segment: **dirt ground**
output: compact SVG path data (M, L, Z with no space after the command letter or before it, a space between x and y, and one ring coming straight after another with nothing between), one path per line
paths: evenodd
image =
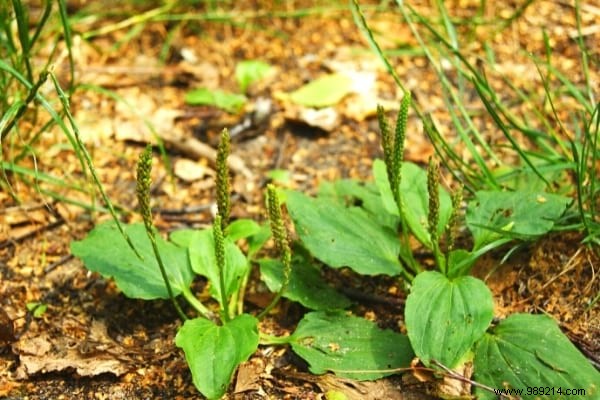
M190 23L175 32L166 63L160 63L160 50L174 25L161 22L148 23L138 34L127 38L128 30L115 30L86 41L75 37L76 77L83 85L73 94L71 106L106 191L127 221L137 221L134 171L137 157L152 136L146 124L150 122L164 141L176 175L170 175L156 150L153 193L155 222L164 234L178 228L207 226L212 220L210 208L214 201L214 166L206 146L214 147L216 134L225 126L232 128L252 114L261 98L272 100L265 116L233 139L232 152L239 162L232 172L234 195L233 218L250 217L264 221L263 194L270 169L289 170L288 187L314 192L320 182L344 178L370 179L371 160L381 156L372 96L351 95L336 107L338 120L330 131L312 127L299 120L298 111L279 94L290 91L326 72L350 67L375 78L376 100L395 105L402 94L369 48L347 9L328 8L314 15L298 17L252 14L253 6L240 6L235 21ZM47 195L48 186L30 187L11 175L10 183L22 202L18 204L7 192L0 192L0 399L202 399L193 384L182 352L173 345L179 321L169 302L132 300L123 296L113 283L87 271L79 260L70 257L69 242L81 239L97 222L108 219L107 213L91 212ZM588 305L600 290L598 255L581 243L581 233L558 233L521 248L500 266L507 247L480 260L474 274L486 279L495 296L497 318L516 312L546 313L554 317L572 342L600 369L600 307ZM361 384L327 375L319 377L308 374L307 365L287 348L263 346L239 370L229 390L228 399L318 399L334 387L344 391L350 399L435 399L433 381L420 381L410 373ZM472 28L476 36L466 49L473 57L484 52L478 39L486 38L495 51L498 69L517 84L534 85L538 75L524 51L544 55L542 29L546 27L557 65L580 80L575 71L580 62L575 41L568 36L574 27L574 10L567 2L535 1L515 23L498 32L484 25ZM356 300L355 313L375 320L383 327L401 330L404 294L395 279L358 277L347 271L328 271L328 279ZM200 85L237 91L233 71L237 61L257 58L276 66L276 74L249 90L250 108L234 117L210 107L194 107L184 104L185 92ZM390 57L398 73L426 112L432 113L444 133L452 135L450 122L440 97L440 85L422 54L408 52ZM55 130L45 133L34 149L37 169L73 182L85 182L78 162L62 133ZM368 9L365 14L384 49L416 46L416 42L397 13ZM299 305L284 303L261 324L261 330L279 334L292 331L304 311ZM434 151L417 119L410 117L405 159L424 164ZM257 311L268 301L256 273L248 294L247 311ZM478 1L453 1L446 4L456 17L472 18ZM502 18L519 5L513 1L487 5L486 18ZM118 21L81 19L73 25L76 33L83 33ZM57 188L58 196L89 204L89 196L67 187ZM589 4L583 11L585 25L600 26L600 9ZM598 62L600 33L592 32L585 38ZM47 311L36 317L25 305L36 302L47 305ZM56 72L68 83L65 58L56 63ZM123 101L117 101L90 86L97 85L114 91ZM410 2L428 16L434 12L428 2ZM293 7L278 9L289 13L303 6L297 1ZM490 130L490 142L496 142L498 133ZM22 162L33 167L32 156Z

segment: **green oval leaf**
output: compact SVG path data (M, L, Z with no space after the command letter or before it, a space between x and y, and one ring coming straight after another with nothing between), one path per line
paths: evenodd
M372 217L363 210L356 207L347 208L327 198L312 198L296 191L287 191L287 207L296 228L297 233L308 250L316 257L325 263L336 268L347 266L359 273L367 275L383 274L396 275L400 273L402 268L398 260L399 248L399 242L395 233L390 229L377 224Z
M331 371L340 376L352 379L363 380L373 380L396 373L395 369L408 367L414 355L407 337L394 331L379 329L375 323L339 312L311 312L304 316L290 340L291 348L309 363L311 372L321 374Z
M496 389L522 389L523 391L519 396L524 399L533 399L600 398L600 374L577 349L561 331L553 319L544 315L514 314L502 321L476 344L474 362L475 380ZM479 399L496 399L496 394L477 389L476 393ZM585 396L568 396L564 389L585 389ZM553 389L539 393L538 388ZM536 388L536 394L533 393L532 388ZM561 389L562 394L556 390Z
M338 103L347 95L352 92L352 81L348 76L341 74L335 73L328 75L322 76L303 86L288 95L290 100L296 104L308 107L325 107L334 105Z
M433 271L427 271L419 274L414 280L411 291L406 301L405 318L408 335L415 352L425 365L430 366L432 358L451 368L455 367L469 351L475 342L483 336L493 317L493 301L492 294L483 281L470 276L464 276L450 280L441 273Z
M119 231L113 220L95 227L84 240L71 242L71 252L77 257L82 259L87 269L99 273L106 278L113 278L121 291L128 297L148 300L169 297L150 243L143 224L124 225L124 229L143 259L138 258ZM174 295L179 295L183 289L189 287L193 279L193 275L185 248L181 248L167 241L156 235L157 244Z
M219 326L208 320L199 318L191 320L187 320L177 333L175 340L176 345L183 349L186 359L191 371L194 384L199 391L209 399L217 399L224 395L228 387L234 372L238 365L248 359L257 349L259 340L257 319L247 314L243 314L223 325Z
M524 240L531 240L547 233L553 228L555 222L564 212L571 199L563 196L541 192L537 193L525 191L506 192L494 191L480 191L475 193L475 198L469 203L466 213L466 222L474 238L474 251L502 237L512 237Z

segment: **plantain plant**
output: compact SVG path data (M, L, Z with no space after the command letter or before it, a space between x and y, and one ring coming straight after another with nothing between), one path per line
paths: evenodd
M384 160L375 160L373 167L374 184L347 180L324 185L315 199L298 192L286 192L287 207L302 243L315 258L332 267L348 267L361 274L369 275L382 274L403 277L409 291L405 307L405 323L412 350L425 366L443 372L448 369L463 370L472 364L479 383L476 390L479 398L493 398L497 395L491 388L508 388L525 389L529 387L582 388L588 394L599 395L600 375L560 330L550 317L543 315L516 314L494 323L494 306L492 293L481 279L468 275L474 263L482 254L509 242L533 240L549 232L571 202L570 198L544 192L518 191L476 191L466 208L465 222L473 237L472 249L458 248L455 238L461 219L462 188L457 188L452 195L439 185L439 166L431 159L427 172L416 165L401 160L410 100L409 94L402 101L393 136L381 107L379 117ZM416 262L410 246L410 238L414 238L432 252L437 270L427 270ZM523 392L523 398L535 398L536 394Z
M319 271L309 260L305 252L300 251L293 255L282 215L279 190L268 184L266 198L271 231L279 259L255 259L256 255L271 235L268 228L248 219L240 219L230 222L230 194L227 163L229 151L229 134L223 130L217 156L217 213L211 227L199 230L187 229L172 232L169 242L162 238L153 226L149 196L152 154L150 145L140 156L137 171L137 195L143 223L124 225L122 235L114 221L103 223L94 228L85 239L71 243L72 253L84 261L87 268L115 281L126 297L149 300L170 299L183 322L176 335L175 344L182 349L191 371L194 384L203 395L210 399L219 398L226 392L236 368L256 351L259 345L289 345L310 363L314 372L336 371L347 376L373 379L394 373L395 369L408 367L413 355L406 336L387 330L381 330L373 323L339 311L351 305L348 299L320 280ZM283 295L315 311L306 314L293 335L278 337L259 332L259 320L269 315ZM261 264L261 271L268 286L275 294L270 304L255 315L245 311L243 300L246 284L254 260ZM208 304L191 291L191 286L197 275L207 279L211 300ZM242 239L247 240L247 254L243 253L237 242ZM180 297L184 298L189 307L180 305ZM193 311L194 317L187 316Z

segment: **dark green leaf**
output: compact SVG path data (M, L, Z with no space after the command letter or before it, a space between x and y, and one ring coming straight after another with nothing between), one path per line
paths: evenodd
M475 260L472 255L473 254L463 249L456 249L449 252L447 259L447 275L449 279L456 278L468 274Z
M382 330L374 323L361 318L350 316L344 313L311 312L304 316L290 340L291 348L309 363L311 372L321 374L331 371L340 376L352 379L363 380L372 380L396 373L395 369L408 367L414 355L406 336L389 330Z
M555 222L564 212L571 199L566 197L541 192L537 193L523 191L511 192L489 191L480 191L475 194L475 198L469 203L466 214L466 222L474 237L474 251L502 237L512 237L524 240L530 240L547 233L553 228Z
M359 273L367 275L383 274L396 275L400 273L402 268L398 260L399 248L399 242L395 233L390 229L377 224L364 210L355 207L347 208L329 199L318 198L314 199L298 192L287 191L287 207L296 228L297 233L308 250L316 257L325 263L335 268L347 266Z
M501 322L476 344L474 361L475 373L475 380L497 389L506 388L523 389L522 399L565 399L569 398L594 399L600 398L600 374L560 330L553 319L544 315L514 314ZM564 389L585 389L585 396L567 396ZM496 395L477 389L478 399L495 399ZM531 388L554 388L554 391L532 394ZM562 395L555 391L562 387Z
M481 338L492 321L493 315L493 301L492 294L483 281L470 276L464 276L450 280L441 273L433 271L427 271L417 275L412 284L411 292L406 301L405 318L408 335L415 352L425 365L430 366L432 358L451 368L455 367L460 363L476 341Z
M359 206L369 213L380 225L388 227L393 230L397 230L399 219L396 215L386 212L382 198L376 185L372 183L363 183L356 180L345 179L339 180L332 183L326 182L320 185L319 190L319 197L331 197L338 203L350 206L353 205Z
M139 259L129 246L117 228L114 222L110 221L99 225L92 230L84 240L73 242L70 247L73 254L83 260L87 269L99 273L106 278L113 278L125 295L132 298L149 299L165 298L169 297L150 243L143 224L127 225L123 228L144 260ZM174 295L179 295L183 288L189 287L193 279L194 275L190 267L186 249L177 246L156 235L157 245L169 279Z
M350 301L324 282L318 269L302 256L295 253L292 262L292 267L289 284L282 296L297 302L310 309L317 310L331 310L347 308L350 304ZM283 265L279 260L266 259L259 261L262 278L271 292L279 292L284 278L283 269Z
M177 346L183 349L186 359L191 371L194 384L199 391L209 399L218 399L225 393L230 383L233 374L238 365L248 359L257 349L259 340L258 329L258 321L252 316L243 314L223 325L219 326L208 320L199 318L191 320L187 320L178 332L175 341Z

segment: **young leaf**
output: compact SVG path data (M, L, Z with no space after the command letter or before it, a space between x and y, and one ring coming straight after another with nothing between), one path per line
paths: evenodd
M409 162L403 162L401 168L400 195L402 203L402 210L407 223L411 231L419 241L428 247L432 247L430 236L428 230L428 222L429 198L427 186L427 173L417 165ZM381 160L375 160L373 167L373 175L381 194L383 203L386 211L394 215L398 215L398 211L387 177L386 167ZM439 208L438 235L442 235L452 213L452 203L451 198L447 191L439 187Z
M427 271L420 274L414 279L410 293L406 300L405 319L409 339L416 354L426 366L430 366L432 358L451 368L456 367L477 340L482 337L492 320L493 316L493 303L492 294L483 281L470 276L464 276L450 280L441 273L432 271Z
M71 250L73 254L83 260L87 269L99 273L106 278L113 278L119 288L128 297L148 300L169 297L150 243L143 224L127 225L123 228L144 260L138 258L118 230L115 223L111 221L96 226L84 240L71 242ZM194 277L188 258L186 250L166 241L157 234L156 239L158 248L164 263L167 268L167 274L174 296L179 295L183 288L189 287Z
M323 280L318 269L314 266L303 256L295 252L292 262L292 268L287 289L283 292L283 297L298 302L307 308L315 310L334 310L347 308L351 303L347 298L326 284ZM283 266L279 260L265 259L259 261L260 269L262 278L271 292L278 292L284 279Z
M565 389L585 389L585 395L577 398L598 398L600 394L600 374L577 349L561 331L553 319L544 315L514 314L502 321L476 344L474 362L475 380L494 388L506 388L523 389L522 399L550 398L561 399L572 397L565 393ZM477 399L494 399L497 397L492 393L477 389ZM561 387L562 393L556 392ZM535 394L531 389L536 389Z
M463 249L457 249L449 251L447 259L447 272L446 274L449 279L457 278L468 274L475 261L471 253Z
M352 92L352 80L346 75L336 73L334 74L326 75L318 78L304 86L289 94L290 100L299 105L310 107L325 107L334 105L341 101L345 96Z
M252 236L260 232L261 228L259 224L254 221L250 219L237 219L229 224L226 231L226 236L235 242L235 241Z
M215 91L207 88L198 88L185 94L185 103L192 105L210 105L224 110L230 113L238 113L248 99L243 95L231 93L216 89Z
M238 365L247 360L257 349L259 340L258 329L258 320L251 315L243 314L220 326L206 319L198 318L191 320L187 320L177 333L175 340L176 345L183 349L186 359L191 371L194 384L199 391L209 399L217 399L222 397L228 388L233 374Z
M402 268L398 260L399 248L399 243L395 233L388 228L378 225L364 210L355 207L347 208L329 199L307 197L301 193L293 191L287 191L287 203L288 211L296 227L297 233L308 250L316 257L325 263L336 268L347 266L359 273L367 275L383 274L396 275L400 273Z
M361 380L373 380L396 373L395 369L408 367L414 355L407 337L401 334L388 330L381 330L375 323L339 312L312 312L305 315L298 325L297 329L290 338L292 349L309 363L311 372L317 374L322 374L330 370L340 377Z
M555 222L564 212L571 199L563 196L541 192L537 193L522 191L510 192L488 191L480 191L475 194L475 199L470 202L466 214L466 222L474 237L474 251L502 237L513 237L525 240L531 240L548 232L553 228Z
M214 240L212 229L199 230L194 232L189 242L189 255L193 271L207 278L211 282L210 292L213 297L221 303L222 298L219 285L219 273L216 260ZM230 238L225 237L225 270L224 275L225 297L228 298L234 293L238 291L241 283L241 278L246 274L248 267L248 263L245 256ZM221 307L226 308L227 304L221 304Z
M273 69L268 63L258 60L248 60L237 63L235 71L235 76L242 93L245 93L247 89L251 84L260 80L268 76Z

